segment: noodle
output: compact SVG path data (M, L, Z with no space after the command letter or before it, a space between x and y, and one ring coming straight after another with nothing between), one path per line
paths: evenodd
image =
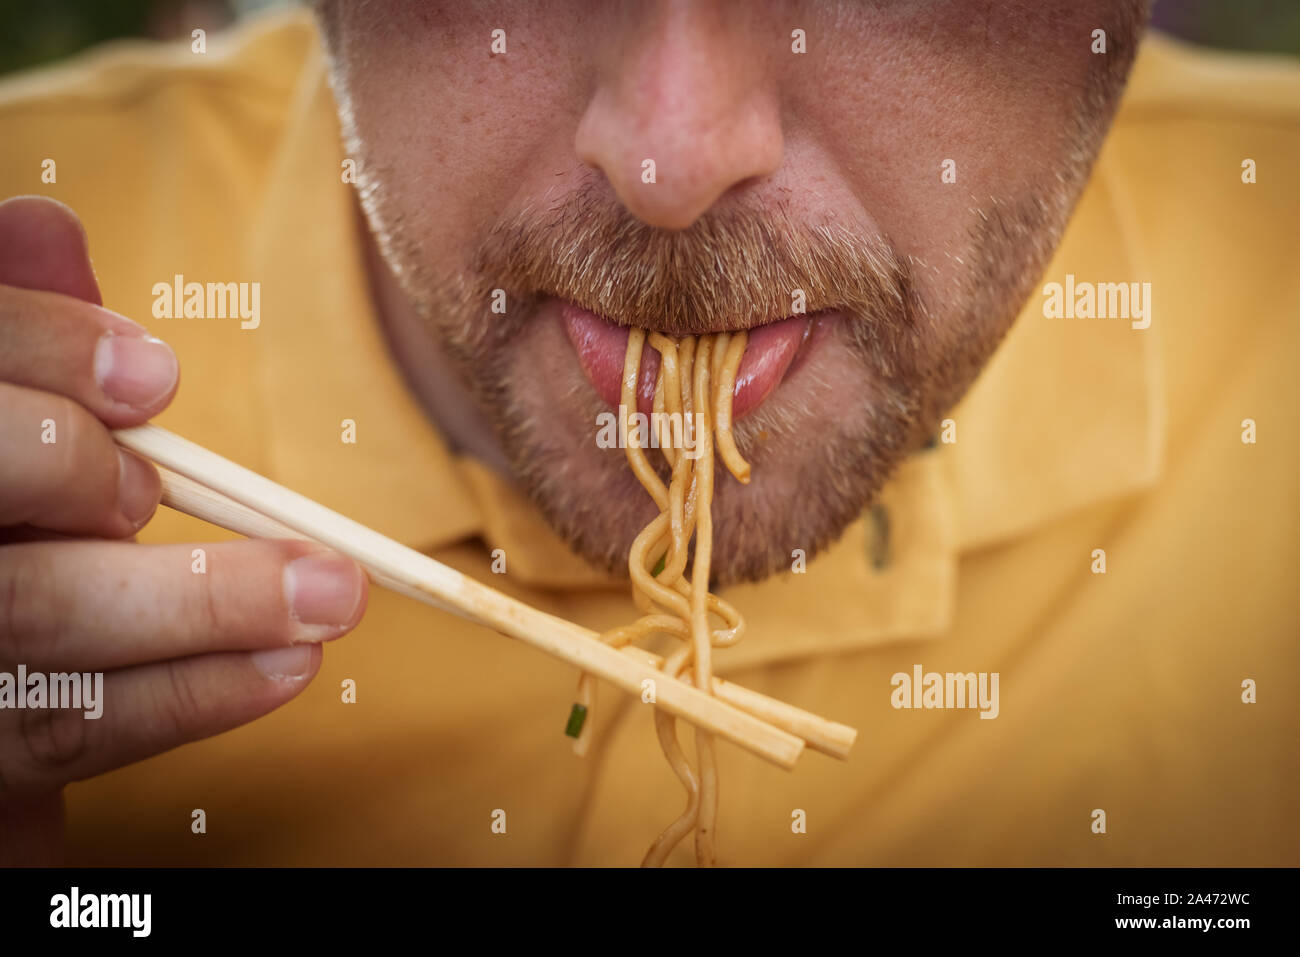
M748 484L751 468L738 451L731 432L733 391L748 337L744 331L675 339L651 332L648 343L661 354L660 370L654 389L651 444L659 447L672 472L666 487L639 444L641 435L630 418L637 412L637 385L647 332L631 328L626 352L620 402L629 466L659 508L659 514L635 538L628 557L634 599L643 616L635 622L603 633L598 640L616 648L663 633L683 642L661 665L664 674L685 679L712 695L712 648L732 645L743 635L744 623L733 605L708 592L713 536L711 508L714 486L714 450L734 477ZM697 863L707 866L716 863L717 774L712 733L696 728L696 770L687 760L677 739L675 716L655 708L655 731L666 759L686 792L685 810L651 843L642 866L660 866L688 833L694 830ZM590 738L589 712L594 701L595 679L587 672L580 676L574 714L582 724L574 742L575 753L584 754ZM686 573L692 537L694 548L689 580ZM721 619L725 627L711 628L710 614Z

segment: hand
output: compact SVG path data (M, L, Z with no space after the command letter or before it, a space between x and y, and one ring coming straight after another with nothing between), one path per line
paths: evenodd
M105 772L261 717L301 692L320 666L320 642L338 637L357 625L367 601L367 578L353 561L314 544L284 541L246 541L206 544L206 573L192 571L194 545L142 546L130 540L152 515L160 499L160 480L153 465L116 445L109 430L143 423L170 403L178 384L178 365L172 350L138 325L103 308L81 224L70 209L47 198L23 197L0 203L0 706L0 768L0 863L58 863L62 841L61 790L66 783ZM14 708L19 665L32 674L102 672L102 700L79 708ZM4 700L7 673L11 698Z

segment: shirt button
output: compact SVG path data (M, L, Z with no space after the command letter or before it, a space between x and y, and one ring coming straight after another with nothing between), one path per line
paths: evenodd
M890 516L887 507L876 503L871 508L869 514L868 556L874 569L882 570L888 566L891 560L891 535Z

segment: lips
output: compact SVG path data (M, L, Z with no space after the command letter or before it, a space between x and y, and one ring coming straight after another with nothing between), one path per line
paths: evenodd
M805 342L811 338L815 318L808 316L794 316L749 330L747 346L738 370L733 398L733 418L738 419L762 403L777 387L790 369ZM563 303L560 310L561 320L585 373L599 395L613 408L619 405L623 369L629 329L610 322L587 310L570 303ZM660 364L658 351L648 345L643 349L638 384L637 409L646 414L651 413L654 388Z

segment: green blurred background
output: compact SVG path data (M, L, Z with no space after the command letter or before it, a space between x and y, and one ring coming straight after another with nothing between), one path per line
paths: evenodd
M56 60L109 39L124 37L189 38L193 29L202 28L210 33L239 17L266 7L285 5L290 0L34 0L0 0L0 74Z
M107 39L130 36L163 38L188 37L193 28L216 29L256 9L288 3L294 0L46 0L34 3L29 0L0 0L0 74L58 59ZM1219 47L1300 54L1300 0L1157 0L1153 19L1157 27L1195 42Z

